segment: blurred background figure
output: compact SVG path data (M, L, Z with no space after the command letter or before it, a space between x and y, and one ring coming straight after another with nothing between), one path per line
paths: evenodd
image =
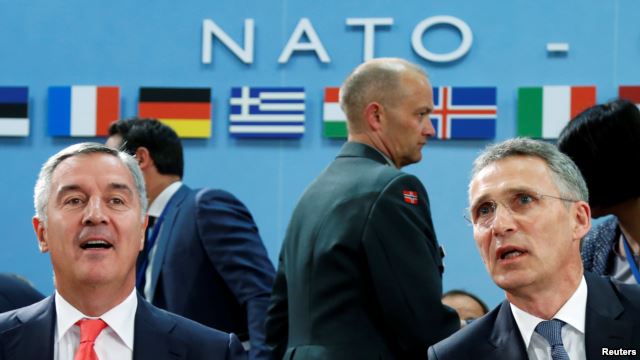
M456 310L461 320L469 322L478 318L489 312L489 310L486 304L475 295L464 290L458 289L453 289L443 294L442 303Z
M640 283L640 275L638 268L640 249L640 171L637 162L640 157L640 112L634 103L624 100L616 100L605 104L593 106L580 114L565 127L558 140L558 147L574 161L582 173L589 189L589 201L594 218L609 215L614 215L592 229L584 238L581 251L585 270L608 276L625 283Z
M111 123L107 146L120 149L136 157L143 174L149 202L148 214L150 223L143 251L138 258L137 271L137 287L148 301L161 308L213 328L235 333L249 350L249 359L269 360L270 354L265 344L265 319L275 272L252 216L244 204L229 192L212 188L192 189L182 182L184 171L183 143L172 128L154 119L133 119Z
M24 278L15 274L2 273L0 276L0 313L11 310L30 305L43 299L44 295L37 290Z

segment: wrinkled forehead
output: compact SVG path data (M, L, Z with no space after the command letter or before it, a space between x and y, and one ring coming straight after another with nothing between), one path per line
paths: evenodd
M552 177L551 172L546 162L541 158L530 156L512 156L492 162L491 162L475 174L469 185L469 201L470 206L480 198L493 198L503 196L518 191L557 193L557 187Z
M90 153L88 154L77 154L62 160L52 172L51 181L51 185L52 193L65 186L78 186L88 182L111 184L117 184L129 188L132 192L136 192L133 176L126 165L119 157L105 153Z

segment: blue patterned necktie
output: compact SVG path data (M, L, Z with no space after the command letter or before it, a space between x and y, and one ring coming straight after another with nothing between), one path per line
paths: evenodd
M551 355L553 360L570 360L570 359L563 345L561 335L561 329L566 323L562 321L557 319L552 319L552 320L540 322L535 328L535 332L539 334L547 340L551 347Z

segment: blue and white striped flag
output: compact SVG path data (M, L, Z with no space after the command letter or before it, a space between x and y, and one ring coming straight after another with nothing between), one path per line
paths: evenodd
M229 132L233 137L265 138L301 138L304 132L305 92L303 87L252 87L244 86L231 88Z

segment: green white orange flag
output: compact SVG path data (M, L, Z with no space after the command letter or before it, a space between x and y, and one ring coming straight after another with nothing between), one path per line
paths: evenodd
M564 127L571 119L587 108L596 104L596 86L544 86L542 87L523 87L518 89L518 136L550 139L557 138Z
M346 117L339 104L339 87L326 87L324 94L323 117L323 133L326 138L346 138L348 133L347 130Z

